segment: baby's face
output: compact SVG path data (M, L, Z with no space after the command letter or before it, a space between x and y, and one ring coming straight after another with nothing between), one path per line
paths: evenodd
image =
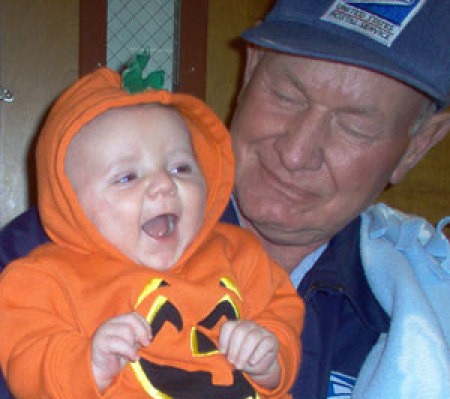
M176 262L195 236L201 226L206 198L206 185L193 151L187 126L175 110L157 105L145 105L107 111L83 127L70 143L65 160L65 171L86 214L103 236L123 253L138 263L160 270L167 270Z

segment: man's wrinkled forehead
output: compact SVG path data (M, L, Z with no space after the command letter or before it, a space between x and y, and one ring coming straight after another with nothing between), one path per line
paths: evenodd
M428 96L411 86L378 71L337 61L333 61L317 58L293 55L271 50L264 50L261 65L265 79L283 79L300 91L313 97L319 91L327 91L333 96L341 94L356 101L363 101L368 104L379 101L383 102L387 101L387 96L394 96L398 93L402 97L417 96L420 102L427 102Z

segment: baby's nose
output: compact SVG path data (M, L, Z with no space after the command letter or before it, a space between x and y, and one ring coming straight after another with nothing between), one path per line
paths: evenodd
M160 196L173 196L176 192L177 188L170 174L166 172L158 172L149 177L147 189L147 193L150 198L155 199Z

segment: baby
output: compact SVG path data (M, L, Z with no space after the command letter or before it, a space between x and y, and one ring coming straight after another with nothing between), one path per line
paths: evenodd
M287 397L299 363L299 336L302 324L302 304L284 271L271 261L255 238L243 229L218 222L230 198L233 181L233 161L228 133L218 119L202 102L186 95L150 90L131 95L121 88L120 75L103 67L76 82L55 104L40 134L37 154L40 216L51 242L8 266L0 280L0 334L8 338L0 343L1 365L11 389L17 397L90 398L107 396L113 398L238 398Z

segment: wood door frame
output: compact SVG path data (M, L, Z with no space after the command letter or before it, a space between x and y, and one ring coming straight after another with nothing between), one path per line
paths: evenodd
M179 82L179 86L176 90L194 95L204 100L206 95L207 24L208 20L208 0L181 0L180 25ZM79 0L79 77L99 66L106 65L107 19L107 0Z

